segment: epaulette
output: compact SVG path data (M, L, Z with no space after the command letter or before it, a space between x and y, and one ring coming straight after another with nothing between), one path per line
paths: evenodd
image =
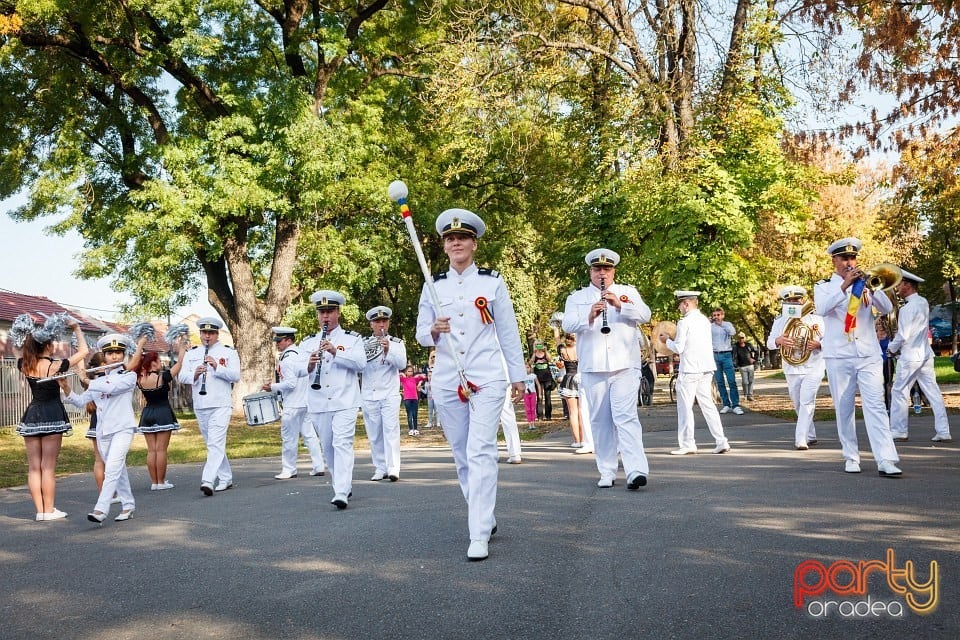
M815 283L816 285L825 284L829 282L830 280L830 278L824 278L826 279L822 279Z
M435 282L443 279L447 278L447 272L440 272L442 273L437 273L433 274L433 278Z
M193 350L199 348L199 345L196 345L192 346L190 350Z
M296 352L290 349L286 349L281 355L279 359L282 361L283 360L289 355L296 353Z
M499 272L493 269L483 267L478 269L478 274L481 275L496 277L500 277Z
M351 330L345 330L345 333L348 335L354 336L361 337L359 333Z
M402 343L402 341L400 338L396 337L390 337L389 339L391 342Z

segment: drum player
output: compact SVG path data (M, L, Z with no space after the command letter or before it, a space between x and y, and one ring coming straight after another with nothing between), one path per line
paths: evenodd
M272 327L274 341L279 355L279 359L276 370L276 381L262 385L262 390L278 394L282 399L281 430L281 472L273 477L282 480L298 477L297 465L299 442L301 436L309 453L312 464L311 476L323 476L325 467L320 440L314 427L307 418L307 407L306 400L309 383L304 365L304 361L309 355L295 344L296 328L281 326Z
M400 412L399 373L406 365L406 349L403 340L388 335L393 310L385 306L377 306L367 311L366 316L373 334L364 341L367 361L362 373L362 409L366 433L369 440L374 473L370 480L377 481L387 478L391 483L399 480L400 466Z

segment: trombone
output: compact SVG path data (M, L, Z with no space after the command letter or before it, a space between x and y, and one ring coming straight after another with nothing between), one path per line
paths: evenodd
M101 372L104 372L125 366L123 362L119 362L111 364L85 369L86 374ZM76 374L77 372L73 371L69 371L65 373L37 379L37 383L52 381L66 378Z

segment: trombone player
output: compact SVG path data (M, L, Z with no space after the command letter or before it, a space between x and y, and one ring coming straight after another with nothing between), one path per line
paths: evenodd
M817 393L825 372L825 367L820 340L823 336L824 318L816 314L813 303L807 300L807 291L803 286L791 285L782 288L779 293L782 304L782 312L774 321L767 343L767 349L780 349L789 394L797 415L795 434L795 449L807 450L809 446L817 442L813 418L816 404Z
M826 248L835 270L830 278L817 282L814 288L815 311L824 317L824 334L821 341L830 390L835 406L838 433L847 473L861 473L860 456L855 423L855 396L859 387L867 433L880 476L897 477L903 473L896 465L899 458L892 436L883 393L882 357L872 315L872 308L883 314L891 312L894 306L882 289L892 286L893 282L876 284L873 291L864 286L865 274L857 265L857 257L863 243L858 239L851 237L838 240ZM871 275L870 280L878 279L876 275Z

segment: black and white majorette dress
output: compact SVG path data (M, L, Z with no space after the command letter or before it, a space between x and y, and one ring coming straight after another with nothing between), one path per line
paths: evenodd
M137 383L146 401L142 411L138 431L142 433L156 433L166 431L175 431L181 429L179 425L169 402L169 395L172 379L171 371L164 369L159 375L160 386L153 388L146 388Z
M564 369L564 374L561 380L558 391L561 396L567 398L577 398L579 387L578 366L578 360L571 360L563 359Z
M32 393L32 398L16 429L17 434L26 437L60 434L68 436L72 434L72 427L64 406L60 398L61 389L57 380L42 381L38 378L25 376ZM69 360L61 360L56 375L66 373L70 367ZM17 365L19 371L22 366L22 359L18 359Z

